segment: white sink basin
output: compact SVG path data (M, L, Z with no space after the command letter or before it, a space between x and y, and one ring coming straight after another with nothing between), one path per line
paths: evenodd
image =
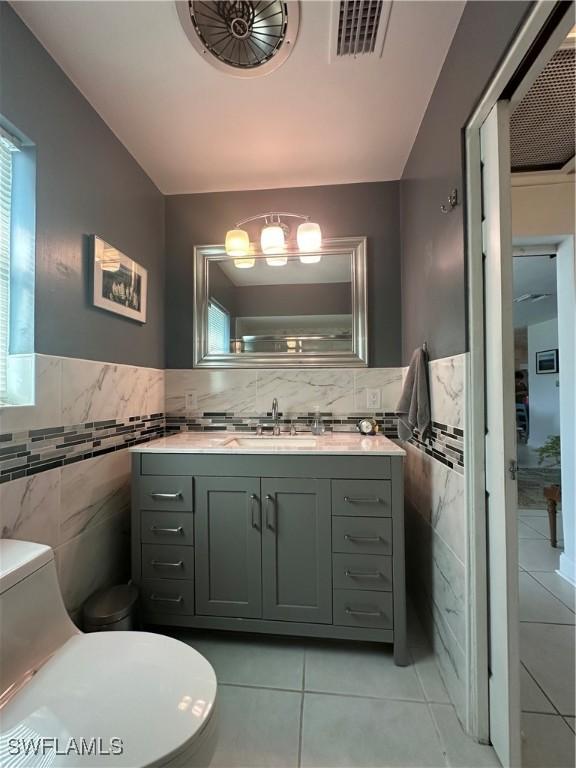
M311 449L316 447L316 440L312 438L289 436L283 436L269 437L264 436L260 437L233 438L225 443L225 447L236 448L248 448L265 450L275 448L300 449Z

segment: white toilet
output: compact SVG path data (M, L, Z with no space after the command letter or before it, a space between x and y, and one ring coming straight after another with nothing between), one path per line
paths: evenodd
M54 768L94 766L141 768L148 766L207 766L210 762L216 742L216 704L217 682L213 668L197 651L174 639L146 632L109 632L82 634L68 618L58 584L52 548L23 541L0 540L0 763L7 768L26 766L50 766Z

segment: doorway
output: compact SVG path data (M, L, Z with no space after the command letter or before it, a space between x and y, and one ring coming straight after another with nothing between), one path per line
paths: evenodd
M573 343L575 311L570 295L562 297L563 310L557 319L558 347L543 348L533 366L542 365L542 374L532 371L529 351L519 367L515 367L514 306L513 213L511 192L511 117L574 25L574 5L537 3L466 130L470 393L468 406L470 480L468 489L471 562L469 581L474 620L471 622L471 648L475 651L477 735L491 741L503 765L548 766L573 765L573 724L568 705L550 711L521 713L521 682L528 680L546 697L541 684L546 676L530 672L520 659L527 645L521 617L526 615L526 593L538 593L541 587L552 599L559 599L521 566L526 562L525 546L518 533L526 530L519 516L518 494L523 504L525 487L519 488L519 464L530 463L530 451L518 453L517 446L528 445L537 425L530 423L530 378L535 397L548 359L563 345L566 351L563 378L572 397L560 396L559 378L558 402L562 404L561 426L550 424L550 437L560 430L565 464L575 448ZM560 293L574 294L574 235L573 219L569 227L556 232L556 268L561 264L564 277L557 278ZM557 632L539 628L541 636L527 644L534 649L538 644L540 657L562 666L565 681L574 679L573 654L559 652L550 638ZM575 497L572 477L561 481L567 551L563 555L566 568L570 555L568 542L573 533ZM517 354L523 342L528 346L528 331L517 333ZM547 518L526 526L535 533ZM532 346L544 343L532 333ZM549 739L539 744L539 730ZM565 744L564 753L553 751L558 745ZM550 546L540 533L542 545Z

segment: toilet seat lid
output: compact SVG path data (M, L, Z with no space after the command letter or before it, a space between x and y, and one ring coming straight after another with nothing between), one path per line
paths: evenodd
M213 668L197 651L181 642L165 636L142 632L105 632L77 635L68 640L11 699L1 711L0 753L15 755L13 765L98 766L148 766L179 752L195 737L199 738L213 712L216 697L217 681ZM23 743L40 744L38 757L24 760ZM55 747L45 741L56 738ZM51 762L47 755L53 756L57 747L56 758ZM90 750L101 754L85 754ZM103 756L103 750L113 754Z

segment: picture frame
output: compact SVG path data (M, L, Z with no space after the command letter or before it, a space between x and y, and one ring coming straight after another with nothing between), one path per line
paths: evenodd
M147 270L135 261L98 236L92 234L91 242L93 273L92 290L92 297L93 305L97 307L141 323L146 323L147 309L147 285L148 275Z
M559 371L559 353L558 349L552 349L536 352L536 374L557 374Z

